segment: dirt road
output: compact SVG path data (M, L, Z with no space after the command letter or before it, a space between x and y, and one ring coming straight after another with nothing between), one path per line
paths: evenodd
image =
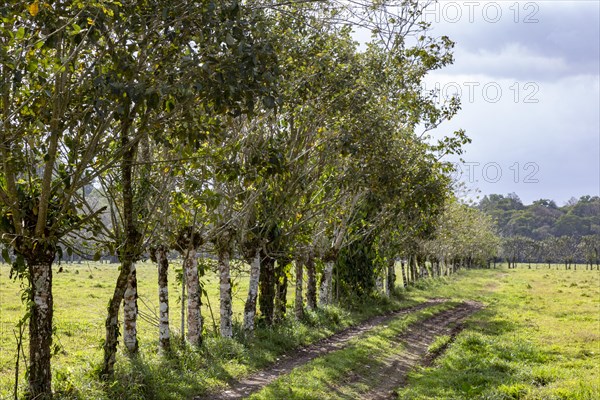
M462 328L461 322L482 307L481 303L465 302L457 306L434 315L427 319L411 325L408 330L396 338L397 344L404 347L402 352L391 357L368 370L368 376L352 372L350 381L346 380L345 384L350 384L354 381L368 382L371 390L361 395L361 399L378 400L391 399L395 398L394 390L404 384L409 371L416 366L431 363L434 357L426 352L428 348L439 335L456 335ZM286 354L269 367L251 375L242 380L232 382L229 388L221 392L210 393L197 397L193 400L226 400L243 399L265 387L279 377L289 373L295 368L303 365L316 358L344 348L350 340L394 318L421 310L436 304L444 303L445 299L433 299L419 305L384 315L371 318L363 323L340 332L307 347Z

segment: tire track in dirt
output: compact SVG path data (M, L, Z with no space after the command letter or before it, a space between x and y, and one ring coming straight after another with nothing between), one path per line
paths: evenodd
M220 392L214 392L194 397L194 400L229 400L242 399L258 391L272 382L279 377L289 373L295 368L305 364L316 358L344 348L351 339L364 333L383 323L401 315L409 314L447 301L446 299L431 299L418 305L382 315L373 317L357 325L343 330L306 347L295 350L280 357L277 362L266 368L250 375L241 380L231 382L230 387Z
M427 349L439 335L450 335L453 339L463 328L462 322L471 315L483 307L481 303L471 301L467 301L452 309L441 312L426 320L411 325L406 332L398 337L399 341L405 347L403 351L385 360L383 368L369 371L369 375L378 379L369 379L369 377L358 377L363 380L378 381L373 390L362 395L360 399L375 400L386 400L398 398L395 390L406 383L407 375L413 368L419 365L431 365L437 355L428 354Z

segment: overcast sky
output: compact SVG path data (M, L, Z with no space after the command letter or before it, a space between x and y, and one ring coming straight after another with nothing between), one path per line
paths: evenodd
M434 24L433 35L448 35L456 44L454 65L432 74L427 78L426 89L440 88L443 94L462 93L462 109L454 119L440 127L436 135L463 128L472 140L463 157L467 164L461 166L462 178L470 187L480 189L482 194L516 192L527 205L538 198L551 198L561 205L572 197L600 194L600 45L599 38L600 0L539 1L441 1L426 11L425 19Z

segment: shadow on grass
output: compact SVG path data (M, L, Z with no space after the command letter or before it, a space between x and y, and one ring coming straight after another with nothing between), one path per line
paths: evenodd
M209 386L214 386L233 379L232 373L228 366L237 364L243 357L243 346L231 340L208 338L200 349L195 349L188 346L174 345L172 351L163 355L152 354L148 357L140 356L122 360L117 365L114 381L103 386L107 399L122 399L171 400L191 398L196 395L204 393Z

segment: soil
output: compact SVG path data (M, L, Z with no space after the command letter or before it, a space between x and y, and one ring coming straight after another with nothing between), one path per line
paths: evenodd
M263 388L279 377L289 373L295 368L305 364L316 358L345 347L349 340L366 332L377 326L401 315L409 314L437 304L444 303L446 299L431 299L421 304L386 314L370 318L362 323L346 329L306 347L295 350L282 356L272 365L241 380L230 382L230 387L223 391L210 393L195 397L194 400L227 400L242 399Z

